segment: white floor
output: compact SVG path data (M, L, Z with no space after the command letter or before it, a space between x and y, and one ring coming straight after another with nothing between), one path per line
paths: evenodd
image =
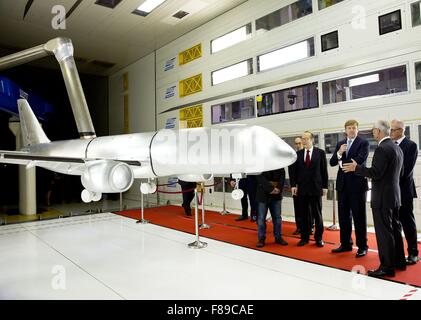
M227 244L209 239L200 238L209 244L206 249L189 249L186 245L196 239L191 235L150 224L146 225L136 224L134 220L106 213L77 217L4 226L0 226L0 299L186 299L190 300L201 299L253 299L400 299L412 290L417 289L408 299L421 299L421 289L333 269Z

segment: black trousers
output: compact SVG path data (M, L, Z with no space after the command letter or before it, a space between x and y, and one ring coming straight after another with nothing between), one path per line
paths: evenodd
M376 238L381 266L389 270L394 270L396 266L405 265L405 256L402 236L401 234L402 228L399 219L399 208L394 209L390 208L372 208Z
M183 192L190 189L194 189L196 187L196 183L183 183L181 186L182 191L183 191L182 195L183 199L182 207L183 207L186 214L191 214L191 206L190 208L191 202L194 198L194 190L189 191L187 192Z
M368 249L367 242L367 227L366 204L366 192L358 193L351 193L344 191L338 193L338 211L340 231L340 240L343 247L353 247L352 232L352 219L354 222L356 239L356 243L359 249L365 250Z
M256 190L256 182L254 177L246 176L248 177L240 179L239 183L239 187L242 191L243 189L244 194L243 198L241 200L242 212L242 216L247 218L248 216L248 201L250 201L250 205L251 209L250 216L255 219L257 219L257 213Z
M314 218L315 230L314 237L316 241L322 240L323 231L324 231L322 212L322 196L302 195L298 195L298 198L301 216L301 240L309 241L310 234L311 230L311 226L312 218Z
M402 225L408 246L408 254L418 256L417 237L417 233L416 222L413 211L413 200L409 201L403 201L401 206L399 210L399 219Z

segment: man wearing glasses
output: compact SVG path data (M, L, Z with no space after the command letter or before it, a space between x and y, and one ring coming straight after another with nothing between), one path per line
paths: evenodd
M402 225L408 246L408 253L407 264L410 265L416 264L418 261L417 232L416 223L413 211L413 199L417 197L413 176L413 172L418 156L418 148L416 143L410 140L404 134L404 123L401 121L396 119L391 121L391 138L402 150L404 158L403 166L404 170L403 176L400 179L401 199L402 205L399 209L399 219Z
M350 163L343 164L343 169L344 173L353 172L358 175L370 178L372 179L372 195L371 204L379 256L381 264L378 269L368 271L368 275L374 277L395 276L395 269L406 270L406 263L402 237L401 232L402 228L398 216L398 210L401 205L401 197L400 193L399 180L403 173L403 155L402 150L390 139L390 125L388 121L378 120L373 127L373 136L379 143L374 154L371 169L359 164L354 160Z

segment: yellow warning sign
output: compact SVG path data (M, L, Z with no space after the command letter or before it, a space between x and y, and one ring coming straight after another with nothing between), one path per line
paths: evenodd
M180 128L190 128L203 127L203 105L199 104L201 105L197 105L189 107L184 108L180 110Z
M192 61L201 57L202 55L202 48L201 43L197 45L184 51L179 53L179 64L180 66L188 63Z
M202 74L199 74L194 76L180 81L179 84L179 94L180 98L202 91Z

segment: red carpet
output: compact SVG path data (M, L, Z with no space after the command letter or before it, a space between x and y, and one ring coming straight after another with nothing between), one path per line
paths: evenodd
M330 249L337 248L339 241L339 231L333 231L325 230L323 237L325 244L323 248L316 247L312 239L308 245L301 247L296 247L300 237L292 235L295 229L295 224L290 222L282 222L282 232L284 239L290 244L286 246L281 246L274 243L272 224L268 223L266 243L265 247L259 249L255 247L257 240L257 224L249 221L235 221L236 215L231 214L223 216L216 212L206 210L205 222L212 228L200 230L200 236L209 238L257 250L268 252L282 256L318 264L344 270L351 270L356 266L362 266L366 270L377 269L379 261L377 252L370 252L363 258L355 258L356 251L337 254L332 254ZM165 206L156 208L149 208L144 210L144 218L157 225L193 234L195 233L194 216L186 218L182 207L174 206ZM395 277L385 279L421 287L421 261L417 265L408 266L406 271L397 271ZM140 209L114 213L138 220L140 219ZM369 232L369 248L377 250L375 235ZM200 210L199 224L201 220L201 211Z

